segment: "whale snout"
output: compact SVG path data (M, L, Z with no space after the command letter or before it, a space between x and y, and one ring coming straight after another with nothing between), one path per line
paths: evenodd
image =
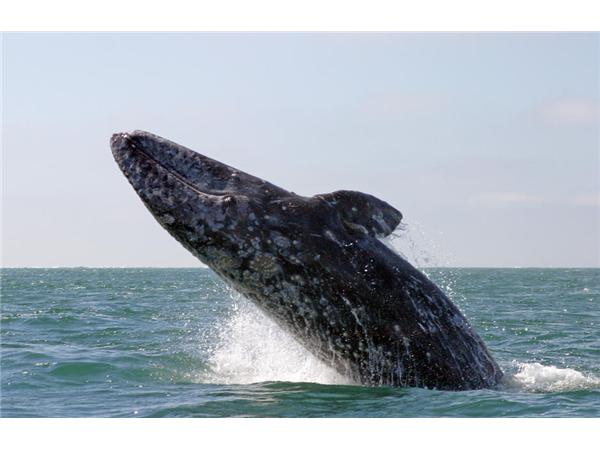
M218 242L243 240L255 225L246 223L253 216L251 209L262 205L285 191L262 180L153 134L142 131L114 133L110 139L111 150L117 164L144 204L163 227L189 250L206 262L212 260L206 249L206 243L212 240Z
M129 133L114 133L110 139L110 146L114 156L116 156L119 152L127 149L131 143L131 139Z
M203 161L202 156L186 148L144 131L114 133L110 139L110 144L113 155L117 163L136 191L141 195L151 184L155 190L166 192L174 185L178 185L180 189L192 192L196 195L203 196L212 195L211 188L215 179L213 165L208 161Z
M124 142L126 142L129 138L129 134L127 133L115 133L111 136L110 140L111 148L114 148L119 146Z
M120 160L124 152L128 150L130 145L130 138L128 133L114 133L110 139L110 145L113 156L120 165Z

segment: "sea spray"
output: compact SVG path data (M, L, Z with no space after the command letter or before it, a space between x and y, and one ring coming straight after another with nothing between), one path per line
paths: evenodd
M325 384L349 384L349 381L314 356L270 318L261 311L251 302L235 292L228 290L233 303L229 315L218 324L217 340L210 352L209 360L210 372L206 375L209 382L228 384L245 384L269 381L310 382Z
M422 269L430 267L446 267L452 265L454 258L440 245L439 240L432 237L434 234L418 222L412 221L401 223L394 232L381 240L384 244L393 249L409 262L416 267Z
M380 241L430 278L432 278L432 268L444 268L443 272L437 272L435 282L457 306L461 309L466 300L456 289L456 281L457 277L452 266L454 260L453 256L443 249L435 239L431 237L432 233L427 231L419 222L404 222L392 233L386 237L380 239Z

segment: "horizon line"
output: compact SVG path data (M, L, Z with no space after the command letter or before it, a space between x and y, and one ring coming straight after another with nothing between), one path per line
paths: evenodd
M207 266L100 266L70 265L68 266L0 266L0 269L204 269L213 270ZM419 269L600 269L600 266L483 266L466 266L414 266Z

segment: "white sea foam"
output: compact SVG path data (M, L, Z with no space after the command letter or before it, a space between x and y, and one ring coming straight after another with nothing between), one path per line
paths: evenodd
M311 354L289 334L282 329L249 301L239 296L235 296L233 313L220 325L216 347L212 349L209 361L211 370L206 381L225 384L245 384L269 381L309 382L325 384L351 384L348 380Z
M506 376L504 383L507 388L520 390L528 392L551 392L570 391L584 389L600 388L600 378L569 368L559 368L555 366L546 366L539 363L517 363L517 373Z

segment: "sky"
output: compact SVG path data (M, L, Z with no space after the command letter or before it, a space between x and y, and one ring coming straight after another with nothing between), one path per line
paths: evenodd
M374 194L402 211L406 228L401 244L416 247L432 265L502 267L600 267L600 34L425 34L404 33L316 34L288 33L52 34L3 34L2 39L2 265L6 267L103 266L200 266L199 262L177 243L149 214L112 159L108 141L114 131L148 130L295 192L308 196L345 188Z

